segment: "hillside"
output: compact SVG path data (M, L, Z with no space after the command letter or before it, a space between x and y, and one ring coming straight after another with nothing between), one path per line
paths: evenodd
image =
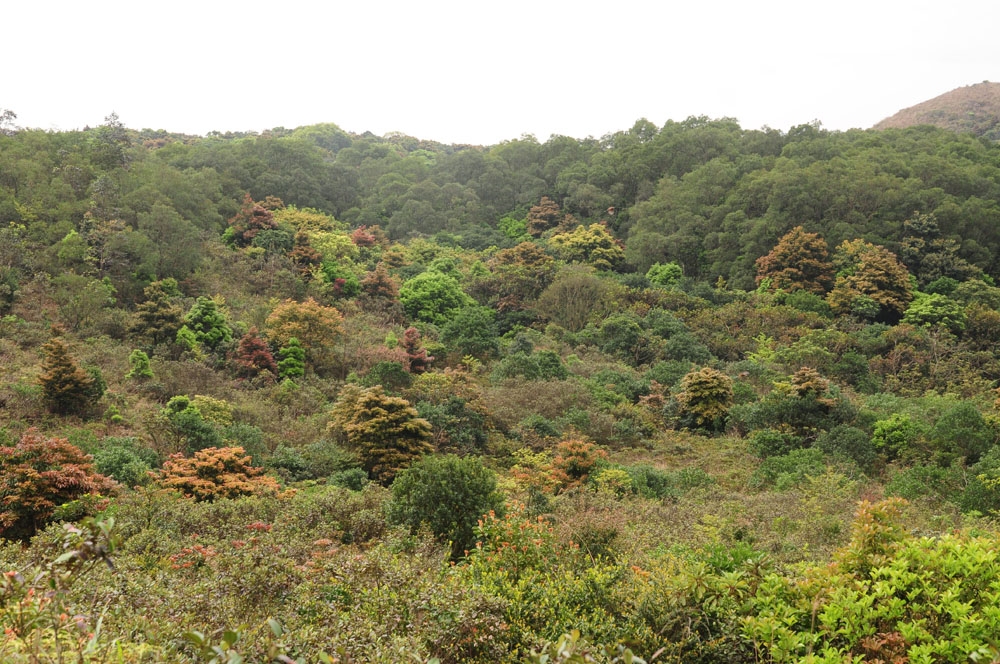
M353 135L332 124L203 138L129 129L111 115L103 126L78 132L6 131L0 142L0 573L0 661L102 664L352 662L490 663L631 661L625 648L659 663L715 663L996 660L1000 643L1000 402L1000 145L935 127L837 132L806 124L786 132L744 129L732 120L695 118L658 127L644 120L598 139L524 137L488 147L450 146L403 135Z
M1000 83L985 81L981 83L961 87L919 104L902 110L876 124L873 129L902 128L920 125L931 125L959 132L968 132L993 140L1000 140Z

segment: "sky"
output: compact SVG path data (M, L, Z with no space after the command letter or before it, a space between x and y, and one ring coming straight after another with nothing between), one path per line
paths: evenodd
M770 127L783 130L817 120L832 131L869 126L898 111L962 86L1000 79L1000 42L993 33L1000 22L1000 4L994 0L904 1L890 0L657 0L598 2L551 0L460 1L286 0L279 2L195 0L9 0L0 9L2 67L0 108L15 111L20 126L61 131L99 125L113 111L126 126L203 135L211 131L251 131L332 122L349 132L400 133L446 143L494 144L530 133L543 142L553 133L581 138L627 129L642 117L659 126L691 116L735 117L744 128Z

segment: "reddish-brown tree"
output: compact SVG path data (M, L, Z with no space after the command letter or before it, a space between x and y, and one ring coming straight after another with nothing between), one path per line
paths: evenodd
M115 484L111 479L97 473L93 468L90 457L63 438L46 438L32 428L25 432L14 447L0 447L0 536L8 539L27 540L50 519L56 507L89 494L105 494L113 490Z
M244 198L243 204L239 212L228 221L232 234L233 241L238 246L247 246L251 244L254 238L260 231L276 229L278 224L274 221L273 211L254 201L248 192Z
M268 372L273 376L277 376L278 370L276 361L267 343L260 335L256 327L252 327L240 340L237 348L232 357L232 361L239 376L246 378L252 378Z
M767 279L770 284L770 290L782 290L787 291L804 290L822 295L832 288L834 281L832 264L829 260L828 246L825 240L816 233L807 233L802 226L797 226L783 236L769 254L756 259L757 275L756 280L759 285Z
M430 362L436 358L427 355L427 350L421 347L421 336L419 331L415 327L411 327L404 331L403 345L409 359L409 371L413 374L421 374L427 370Z

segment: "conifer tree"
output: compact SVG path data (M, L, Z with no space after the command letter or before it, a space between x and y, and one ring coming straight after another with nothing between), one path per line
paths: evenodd
M176 282L172 279L162 282L155 282L144 288L144 293L147 299L136 307L136 319L129 331L139 337L148 339L153 346L162 343L166 343L174 340L178 330L183 326L183 311L180 306L171 301L172 291L176 290Z
M705 367L697 371L693 371L682 377L680 393L676 396L679 407L682 423L708 429L719 429L733 401L732 380L723 373L710 367Z
M78 366L71 356L64 342L58 337L54 337L42 347L45 354L39 379L43 392L43 398L49 411L58 414L83 414L90 405L95 402L95 382L94 377ZM97 392L98 399L102 396Z

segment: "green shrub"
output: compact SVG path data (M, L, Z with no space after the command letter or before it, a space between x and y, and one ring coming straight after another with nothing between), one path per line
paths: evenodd
M500 514L503 510L503 499L497 491L495 473L484 466L480 458L432 455L421 458L397 476L392 485L392 500L389 506L389 521L409 526L413 532L426 524L437 538L451 543L451 556L454 561L461 558L476 545L474 530L479 519L489 512Z

